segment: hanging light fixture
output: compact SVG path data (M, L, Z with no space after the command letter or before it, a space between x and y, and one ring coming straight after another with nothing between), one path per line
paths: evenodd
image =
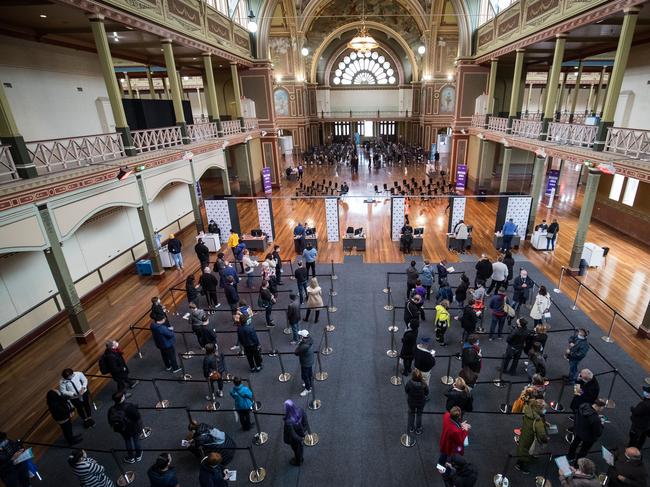
M367 29L365 25L365 0L363 1L362 8L362 25L357 34L347 45L347 47L358 52L365 53L377 48L379 46L373 37L369 34Z
M255 16L251 8L249 11L248 19L247 28L250 33L256 33L258 29L258 25L256 21L255 20Z

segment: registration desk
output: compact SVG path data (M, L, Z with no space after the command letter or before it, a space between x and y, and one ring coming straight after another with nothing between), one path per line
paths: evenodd
M459 246L458 241L454 237L454 233L447 233L447 248L450 250L458 250ZM470 233L465 241L465 246L464 250L470 249L472 245L472 234Z
M311 244L314 249L318 249L318 244L317 235L311 235L309 236L304 237L304 245L305 249L308 244ZM298 253L302 253L302 249L300 247L300 237L294 237L294 247L296 252Z
M584 245L582 254L580 259L584 259L587 263L588 267L600 267L603 261L605 253L605 249L593 243L587 242Z
M535 250L547 250L548 241L547 236L547 232L544 230L537 230L533 232L531 239L531 244ZM556 245L557 243L557 236L556 238Z
M159 249L159 253L161 261L163 268L171 268L175 267L175 263L171 255L166 246L164 246Z
M361 236L345 236L342 238L343 246L343 250L351 250L356 247L356 250L361 251L366 251L366 239L365 234Z
M264 235L260 237L254 237L251 235L245 235L240 236L240 241L244 243L247 249L255 251L264 251L268 245L268 236Z
M494 234L493 241L494 245L497 250L504 248L503 243L503 236L500 232ZM513 235L511 242L511 248L518 248L520 245L520 241L521 239L519 235Z
M218 252L221 246L220 238L219 234L214 234L209 233L205 234L199 234L196 238L197 242L200 237L208 248L210 252Z

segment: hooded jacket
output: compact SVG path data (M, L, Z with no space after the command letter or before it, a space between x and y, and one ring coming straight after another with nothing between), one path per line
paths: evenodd
M492 263L487 259L480 259L475 266L476 272L476 279L478 280L487 281L492 274Z
M471 334L476 330L476 326L478 322L478 317L473 307L469 305L466 305L463 310L463 313L460 322L463 329L466 333Z
M466 342L463 344L463 348L461 356L461 361L462 367L467 367L474 372L478 374L481 370L481 357L479 353L480 349Z
M631 407L631 427L632 431L637 432L641 432L650 430L650 398L645 398L639 402L636 406Z
M433 284L433 271L431 267L427 265L424 265L421 272L420 277L421 281L424 286L432 286Z
M584 403L580 406L577 412L575 420L574 431L576 436L586 442L592 442L597 440L602 434L603 430L603 426L597 411L589 404Z
M250 325L246 324L247 325L240 325L237 329L237 335L239 339L240 343L243 347L255 347L260 345L260 343L255 329Z
M432 370L436 363L434 355L430 351L421 349L417 346L414 353L414 367L423 372L429 372Z
M172 330L165 324L161 324L153 321L150 327L156 347L162 350L168 349L174 347L176 342L176 338L173 330Z
M440 452L449 456L454 455L464 455L464 439L468 436L468 432L463 430L460 424L452 420L450 413L446 412L443 417L443 423L442 432L439 443L439 448Z
M429 389L427 385L423 382L419 381L409 380L405 386L405 391L407 395L407 403L410 409L414 409L416 408L420 409L424 408L426 402L426 398L429 394Z
M295 299L290 302L287 308L287 320L289 324L294 324L299 323L301 319L300 304L299 300Z
M312 337L308 335L307 337L303 337L293 353L298 356L301 367L313 367L314 363L313 342Z
M415 286L416 282L419 277L419 273L415 266L409 266L406 271L407 280L407 284L410 286Z

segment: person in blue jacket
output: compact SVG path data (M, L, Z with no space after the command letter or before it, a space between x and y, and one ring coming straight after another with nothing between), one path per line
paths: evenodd
M503 238L503 248L504 252L510 250L513 237L517 234L517 226L511 217L504 225L502 230Z
M242 430L247 431L251 429L251 425L250 412L253 406L253 396L251 391L247 386L243 385L241 379L236 376L233 380L233 387L230 393L231 396L234 400L235 406L240 422L242 426Z
M236 268L232 265L226 262L222 274L221 273L220 288L224 288L228 279L228 275L233 277L234 285L237 286L239 282L239 277Z
M569 349L566 351L565 356L569 362L569 375L564 377L572 384L575 384L578 375L579 365L582 359L584 359L590 347L587 339L588 331L583 328L579 328L577 334L569 338Z
M306 247L303 252L303 257L306 263L306 267L307 271L311 268L312 272L312 277L316 277L316 271L315 264L318 253L316 249L312 247L311 243L308 243Z
M178 487L179 485L175 468L171 466L171 455L168 453L162 453L157 458L154 464L149 469L147 472L151 487Z
M177 362L175 346L176 340L172 325L169 327L166 318L151 323L150 328L156 346L160 351L166 370L176 373L182 371Z
M236 260L239 264L241 268L241 272L244 273L243 260L244 253L243 255L243 253L246 248L246 244L242 242L240 242L234 249L234 255Z
M428 260L425 260L422 269L420 273L420 279L422 284L426 290L426 299L428 300L430 299L431 289L433 285L433 279L434 271L430 264Z

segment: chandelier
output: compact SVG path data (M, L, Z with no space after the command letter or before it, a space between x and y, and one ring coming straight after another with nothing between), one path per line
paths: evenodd
M358 52L365 53L377 48L378 44L373 37L369 34L367 29L365 25L365 0L364 0L362 4L362 23L361 27L354 38L347 44L347 47Z

